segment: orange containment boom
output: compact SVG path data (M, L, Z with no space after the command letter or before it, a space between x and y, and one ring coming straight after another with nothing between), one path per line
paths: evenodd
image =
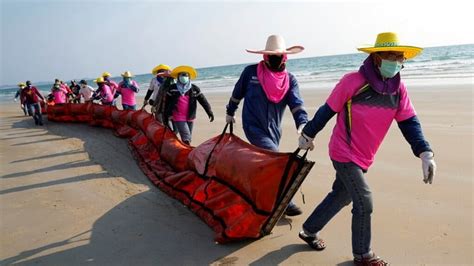
M91 103L85 104L69 104L50 106L48 110L48 119L52 121L65 122L86 122L93 126L99 126L113 129L118 137L129 138L129 146L139 166L151 181L163 191L180 201L205 222L216 232L215 240L220 243L251 238L259 238L270 233L277 222L283 214L288 204L315 163L307 160L305 152L301 157L298 149L293 153L280 153L258 148L244 141L232 133L232 124L226 126L221 134L195 147L187 145L180 141L171 130L155 120L153 116L144 110L134 111L123 111L111 106L104 106Z

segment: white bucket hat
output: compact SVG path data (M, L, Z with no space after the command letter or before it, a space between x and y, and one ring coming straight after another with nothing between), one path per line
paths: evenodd
M246 51L250 53L263 54L273 55L288 54L294 54L302 52L305 48L302 46L294 46L287 48L286 47L285 41L282 36L278 35L272 35L267 38L267 40L266 45L264 50L252 50L246 49Z

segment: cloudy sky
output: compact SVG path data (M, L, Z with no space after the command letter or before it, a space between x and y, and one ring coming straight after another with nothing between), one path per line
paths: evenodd
M157 64L164 63L173 66L184 64L201 67L235 64L257 61L256 55L246 53L245 49L262 49L268 35L277 34L284 36L288 46L299 44L307 49L297 57L308 57L356 52L355 47L373 43L378 32L396 31L404 44L424 47L474 43L474 34L472 26L472 4L468 1L387 1L362 1L292 2L196 1L66 1L43 1L1 0L1 66L0 85L12 84L29 79L35 82L51 80L57 77L66 80L74 78L95 77L104 71L110 71L114 76L126 70L139 74L148 73Z

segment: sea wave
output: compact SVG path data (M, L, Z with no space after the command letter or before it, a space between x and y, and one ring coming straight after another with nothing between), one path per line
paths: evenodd
M466 79L474 77L474 44L464 45L426 48L420 56L406 62L405 67L402 71L402 75L404 79L422 80L431 79L439 80L442 79L452 80L457 78L462 79ZM362 53L357 54L350 54L308 58L292 59L287 62L287 66L290 72L297 78L298 82L302 88L332 87L346 72L357 71L360 65L367 55ZM231 91L233 88L246 64L232 65L197 69L198 73L198 78L193 82L207 91ZM150 81L153 77L150 73L141 75L136 75L135 79L139 84L141 88L139 95L144 95L148 88ZM12 100L17 90L16 85L0 87L0 101ZM52 83L37 83L40 90L46 95L52 86ZM92 80L88 80L89 84L95 85ZM121 77L115 77L114 80L119 81Z

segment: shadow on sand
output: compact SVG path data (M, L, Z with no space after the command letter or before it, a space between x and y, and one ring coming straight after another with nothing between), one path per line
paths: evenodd
M121 176L131 183L147 185L149 190L130 197L111 209L94 222L90 230L44 246L21 252L0 262L1 265L19 264L24 265L76 265L80 264L99 265L163 265L186 264L227 264L227 255L252 242L248 241L223 245L215 244L213 240L214 232L196 216L179 202L169 197L151 184L135 163L124 139L115 138L110 130L90 127L82 124L58 124L46 121L44 128L49 134L63 138L77 138L84 141L84 149L89 155L91 161L69 163L40 169L42 172L73 167L83 167L93 164L100 164L108 172L73 176L62 179L3 190L0 194L4 194L31 189L41 188L99 178ZM12 131L33 129L35 133L39 127L34 127L29 117L17 122L11 121ZM80 153L77 148L45 156L30 157L12 162L39 160ZM29 172L7 175L6 178L18 177ZM116 168L116 163L112 164L112 160L120 160L125 162ZM91 133L94 137L84 137L84 132ZM110 151L103 157L103 149ZM34 143L26 138L27 144ZM238 263L238 258L234 258L233 262ZM63 249L55 252L54 249Z
M213 233L208 227L189 211L177 202L159 195L157 191L151 190L131 197L116 206L99 218L93 225L90 231L45 246L22 252L16 256L4 260L1 265L9 265L15 263L22 265L66 265L88 264L95 265L164 265L209 264L220 258L222 258L247 244L245 243L238 243L223 245L217 245L212 241ZM65 248L74 243L83 245L46 255L28 259L30 257L54 248Z

